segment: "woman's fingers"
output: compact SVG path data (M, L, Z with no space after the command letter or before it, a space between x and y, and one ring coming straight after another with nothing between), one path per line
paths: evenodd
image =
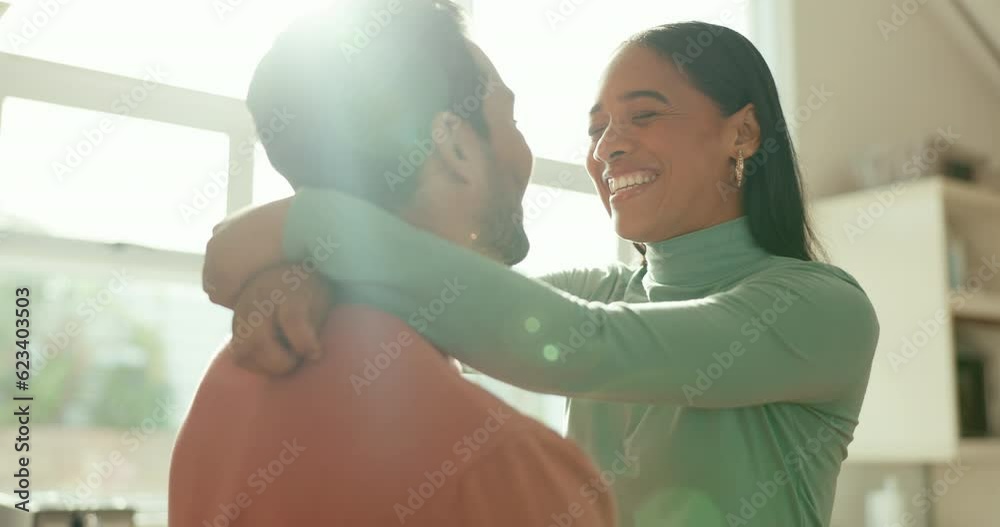
M262 374L272 376L280 376L292 373L301 363L301 359L295 356L287 349L282 346L276 346L268 345L266 348L255 350L251 356L256 365L256 371Z
M230 354L239 366L255 373L267 376L276 376L285 375L295 370L301 361L288 350L279 339L276 323L273 314L261 324L248 330L244 329L239 337L234 329L234 337L228 345ZM234 316L234 321L240 317L239 313Z
M284 375L296 370L306 352L315 353L318 348L314 329L307 331L298 328L299 320L309 321L310 299L315 292L301 286L293 291L283 278L290 268L286 266L268 270L256 275L240 293L234 308L233 337L229 345L232 356L240 366L256 373L271 376ZM326 288L322 288L323 300L326 301Z
M328 309L316 304L311 297L317 294L326 294L321 292L309 291L299 295L291 295L277 310L277 325L279 333L288 343L291 353L297 357L318 360L322 355L322 350L319 340L318 334L320 326L313 321L318 317L311 311L320 309L324 318Z

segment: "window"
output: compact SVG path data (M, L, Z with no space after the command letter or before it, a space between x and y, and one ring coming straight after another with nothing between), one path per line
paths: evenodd
M684 2L665 2L661 0L545 0L470 0L472 16L472 37L492 59L504 80L517 94L517 120L536 156L579 164L587 152L588 109L593 105L599 79L608 59L619 44L632 34L656 25L696 19L728 26L748 36L750 27L750 0L704 0Z
M70 2L24 1L16 1L0 22L0 31L8 37L0 40L0 51L136 78L152 70L158 72L163 83L238 98L244 97L254 68L274 38L293 18L309 9L324 4L324 0L251 1L247 0L173 0L169 2L136 2L128 0L88 0L85 6ZM577 163L578 143L586 138L586 110L592 104L597 81L608 57L622 40L635 32L659 24L696 19L727 25L753 38L751 0L708 0L673 2L655 0L461 0L472 17L471 34L494 61L507 82L518 94L518 118L538 156ZM768 5L774 0L753 0Z
M38 419L33 429L36 448L47 453L36 466L35 489L67 492L71 498L126 496L149 514L139 524L163 525L169 454L176 428L214 351L228 334L230 313L209 303L200 289L201 253L213 227L228 211L292 194L289 187L270 165L259 143L253 152L241 147L254 132L242 101L254 67L273 39L294 17L324 1L173 0L165 3L124 0L55 1L17 0L0 20L0 182L9 191L0 196L0 270L4 287L32 287L36 365ZM695 18L724 23L744 32L751 31L750 0L667 2L660 0L461 0L472 13L471 31L517 94L517 117L537 157L532 183L525 198L525 220L533 251L517 269L533 276L569 266L604 265L633 251L617 238L581 164L586 151L586 114L607 57L624 37L650 25ZM532 394L481 375L469 378L558 430L563 430L563 398ZM93 472L114 450L122 450L124 463L105 476ZM13 421L0 417L0 433L8 434Z
M230 146L245 133L249 121L241 104L237 113L230 99L187 92L143 78L131 80L0 53L0 182L6 190L0 198L0 277L5 290L28 286L31 293L31 358L33 506L49 501L72 504L121 496L141 508L140 525L164 525L169 456L178 425L190 403L202 372L229 332L230 313L207 302L200 284L201 253L214 225L222 218L243 183L229 177L235 166L249 162ZM0 418L0 433L13 438L16 424L11 416ZM14 467L14 451L0 453L0 462ZM0 315L9 333L13 313ZM9 397L12 386L4 385L0 392Z
M3 103L3 127L0 138L0 185L13 191L0 194L0 216L18 228L59 237L117 243L130 243L193 253L202 252L214 226L225 216L229 137L223 134L129 117L121 114L97 112L9 97Z
M169 455L179 425L192 400L201 373L228 334L230 312L206 302L201 287L132 277L132 266L122 265L88 273L76 272L68 261L62 273L39 273L24 269L4 269L0 281L2 291L30 287L32 333L31 420L32 480L34 491L60 491L60 503L77 504L123 496L131 500L163 500L169 469ZM9 412L0 417L0 434L8 438L16 436L17 418ZM0 332L8 343L13 341L13 311L0 314ZM0 456L3 466L14 466L17 460L12 449L5 449ZM1 383L0 396L8 401L15 395L13 383Z
M161 83L238 98L244 98L254 68L277 34L305 9L323 3L316 0L259 1L255 0L172 0L168 2L137 2L129 0L89 0L85 2L17 0L0 21L0 51L6 52L128 77L139 77L151 69L159 72Z

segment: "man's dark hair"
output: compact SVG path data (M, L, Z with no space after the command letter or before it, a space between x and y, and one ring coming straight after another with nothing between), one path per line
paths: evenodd
M448 0L350 0L297 20L278 37L255 71L246 100L271 164L297 189L304 186L336 188L390 209L406 203L416 187L416 176L434 145L431 125L434 116L447 110L458 113L485 138L488 134L480 100L473 106L466 103L483 81L483 73L469 48L460 7ZM271 131L277 111L285 115L285 128Z

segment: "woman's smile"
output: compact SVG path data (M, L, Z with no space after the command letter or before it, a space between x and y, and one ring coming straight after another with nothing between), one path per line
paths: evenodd
M645 193L656 186L660 178L659 173L651 170L644 170L630 172L617 176L613 176L607 179L611 205L616 208L630 200Z
M658 177L657 172L650 170L637 170L639 171L624 172L614 175L608 176L605 180L608 186L610 194L614 195L616 192L641 185L650 183Z

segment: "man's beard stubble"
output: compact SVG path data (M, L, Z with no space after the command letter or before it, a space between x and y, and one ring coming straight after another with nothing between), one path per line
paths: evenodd
M495 254L505 265L512 266L524 260L528 253L530 245L523 223L523 208L522 204L523 192L513 190L509 181L513 176L500 169L494 160L494 168L488 179L491 186L489 194L490 198L484 210L481 233L478 239L480 246L491 254Z

